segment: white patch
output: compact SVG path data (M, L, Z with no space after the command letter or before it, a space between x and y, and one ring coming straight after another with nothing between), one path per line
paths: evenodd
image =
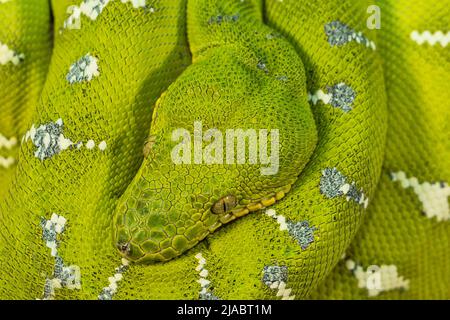
M12 157L4 157L0 156L0 167L3 167L7 169L13 165L14 164L16 160Z
M376 50L376 46L374 42L366 38L362 33L363 32L358 32L354 30L345 24L339 21L334 21L325 25L325 32L328 37L328 41L331 46L341 46L353 41L359 44L362 44L371 49Z
M49 220L42 219L41 226L43 230L43 234L42 236L45 241L46 245L51 251L51 256L55 257L55 264L52 279L47 278L44 287L43 300L53 300L55 297L55 289L67 288L68 290L81 289L81 272L79 266L75 265L65 265L62 258L58 254L58 249L59 243L57 236L63 233L67 220L62 216L53 213Z
M394 265L383 265L379 266L373 265L364 270L362 266L357 265L353 260L346 260L346 268L353 272L358 281L358 288L367 289L369 297L373 297L378 295L383 292L393 290L400 289L409 290L409 280L405 279L401 276L398 275L397 267Z
M356 267L356 263L352 260L350 259L346 261L346 267L349 271L353 271Z
M86 148L91 150L92 149L95 147L95 142L93 140L89 140L86 144Z
M108 4L110 0L85 0L78 6L74 5L69 7L67 10L68 13L71 13L64 23L64 29L79 29L81 25L81 14L85 15L92 20L96 20L99 14L103 11L104 7Z
M340 109L344 112L348 112L352 110L354 101L356 97L356 94L354 90L343 82L341 82L333 86L327 88L327 93L319 89L314 93L308 93L308 101L312 102L313 105L316 105L321 100L324 104L328 104Z
M122 3L128 3L128 2L132 3L133 7L136 9L140 8L144 8L146 5L146 0L121 0Z
M276 220L280 227L280 231L286 231L288 230L288 226L286 222L286 218L285 217L281 215L277 215L275 210L273 209L267 209L265 212L268 216Z
M22 142L28 142L31 138L31 140L38 150L34 153L36 157L42 160L49 158L67 149L72 148L81 149L84 145L89 150L95 149L95 141L91 139L85 144L80 141L76 143L65 137L63 133L63 123L62 119L59 119L53 123L51 122L40 126L36 129L35 125L33 124L29 131L28 130L22 139ZM99 149L102 151L106 150L107 146L106 140L99 143Z
M293 300L295 299L295 295L291 295L292 289L286 287L286 283L282 282L281 281L278 285L278 286L271 287L271 289L276 289L277 291L276 295L277 297L281 297L281 300Z
M450 42L450 31L446 33L439 31L432 33L429 31L425 31L421 33L415 30L416 31L411 32L410 37L411 39L419 45L428 44L432 46L436 46L434 45L439 44L443 47L446 47Z
M286 221L285 217L281 215L277 215L274 209L267 209L266 214L270 217L276 220L280 227L280 231L287 231L290 236L291 237L296 240L302 249L302 250L306 250L310 245L310 244L314 242L314 237L315 239L314 233L317 229L316 227L310 226L308 221L304 220L299 222L290 221Z
M71 84L91 81L94 77L98 77L100 74L98 66L98 58L94 57L88 53L77 61L72 64L66 77L66 80Z
M81 13L82 13L92 20L96 20L99 15L100 14L101 14L103 10L109 2L111 0L84 0L80 5L80 9Z
M52 256L56 256L57 252L57 242L56 235L63 233L66 222L65 218L54 213L53 213L50 219L45 222L42 226L44 230L44 240L46 240L46 246L52 250Z
M103 288L101 293L98 297L99 300L112 300L113 296L117 293L118 285L118 284L123 278L123 274L127 271L129 263L129 261L124 258L122 258L122 264L114 271L116 272L113 276L108 278L109 284L108 286Z
M5 65L9 63L11 63L15 65L17 65L24 60L25 56L23 53L18 53L10 49L7 45L0 42L0 65Z
M327 168L322 171L322 175L319 186L322 194L328 198L334 198L342 196L345 196L346 200L349 201L351 200L367 208L369 201L368 197L366 197L362 189L357 189L355 182L347 183L347 177L335 168Z
M323 91L319 89L314 93L308 93L308 101L312 102L314 104L312 105L316 105L319 101L321 101L325 104L329 104L332 98L332 94L328 94Z
M81 25L81 14L87 17L91 20L95 21L99 15L103 12L104 8L113 0L83 0L79 6L70 6L67 11L70 15L64 23L64 29L80 29ZM122 3L126 3L130 2L135 9L142 8L146 7L146 0L121 0Z
M338 190L340 191L345 195L349 192L350 188L350 186L347 182L346 184L342 185L340 189Z
M276 296L281 298L281 300L294 300L296 295L291 295L292 289L288 288L287 287L286 283L288 275L288 270L286 266L271 265L273 266L265 266L263 270L263 277L262 282L266 285L272 290L277 290Z
M202 256L202 253L199 253L195 255L195 257L198 261L198 265L195 270L199 273L200 278L196 281L200 284L201 289L199 292L199 298L202 300L218 300L218 298L211 292L209 288L211 283L207 278L207 277L209 273L207 269L205 267L206 263L206 259Z
M446 183L435 183L425 182L420 184L417 178L413 177L408 179L403 171L400 171L395 173L391 173L392 180L400 182L403 189L412 188L421 202L423 207L423 211L428 218L436 217L437 221L446 221L450 220L450 210L448 202L448 198L450 195L450 186Z
M7 3L8 2L12 0L0 0L0 4Z
M98 146L101 151L102 151L106 150L107 146L107 143L105 141L101 141L103 142L100 142Z

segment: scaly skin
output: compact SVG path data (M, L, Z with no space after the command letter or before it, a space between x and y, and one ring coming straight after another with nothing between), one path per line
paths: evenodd
M347 256L319 286L310 295L310 299L365 299L368 295L367 289L358 287L355 277L345 264L349 258L365 269L372 265L395 265L400 276L409 281L409 288L384 291L371 299L450 299L450 257L449 253L450 233L450 224L448 220L444 221L428 217L421 200L411 187L405 189L400 181L393 181L391 174L403 171L407 178L416 178L419 184L446 183L450 182L450 168L448 160L450 156L450 92L449 88L450 50L438 43L432 46L428 42L421 45L411 40L411 33L415 30L421 33L427 30L433 34L438 31L449 32L450 20L449 12L450 0L432 2L423 0L412 2L406 0L392 1L384 0L379 3L384 16L380 32L380 51L385 62L384 66L388 98L389 122L385 157L381 180L366 221L347 250ZM439 198L435 195L422 198L438 204ZM440 212L450 214L443 207ZM441 200L449 201L447 196Z
M226 5L219 1L191 1L188 5L188 35L194 62L169 88L157 103L150 131L152 139L149 156L121 199L117 219L117 246L128 259L139 262L167 261L185 252L222 225L280 200L289 189L308 161L314 150L317 140L315 124L307 99L303 66L294 49L283 38L267 42L266 36L274 31L263 25L260 10L256 4L233 2ZM175 164L172 159L172 151L180 141L172 139L172 132L181 127L194 133L194 121L201 121L204 131L216 129L223 133L230 129L279 130L279 170L275 174L263 175L260 170L268 164L248 164L249 144L245 145L247 158L245 164L192 164ZM235 21L226 21L218 24L207 20L218 12L242 12L242 16ZM219 213L212 211L212 205L226 196L235 197L237 204ZM262 59L271 71L258 69L257 65ZM289 80L287 84L276 78L285 75ZM212 141L204 141L202 147L208 146ZM231 82L230 75L239 75ZM268 139L269 148L272 141Z
M216 297L223 299L275 299L280 291L270 288L265 277L268 265L286 267L284 298L325 297L368 297L358 288L356 278L340 263L327 281L323 282L351 243L350 257L365 265L395 262L411 279L411 290L395 290L381 297L425 297L448 298L448 222L428 221L419 211L420 203L409 190L394 189L386 174L382 176L383 189L373 196L382 167L387 119L385 92L389 93L393 117L387 150L387 170L406 170L424 180L448 180L446 163L448 146L445 133L447 114L439 112L439 106L448 104L446 77L446 54L443 47L431 62L427 57L437 48L406 46L409 28L447 28L447 2L434 11L423 3L413 10L415 18L430 12L419 26L409 23L406 2L395 5L383 2L388 18L381 35L366 28L368 1L240 1L236 0L212 1L155 1L150 4L155 10L143 11L113 0L94 22L83 17L81 30L61 30L67 15L67 7L80 1L54 1L53 6L55 21L55 49L46 85L33 122L37 125L63 118L65 135L75 141L108 141L107 150L69 149L42 161L33 156L36 149L30 141L23 145L17 175L6 201L0 204L0 298L41 298L46 280L52 276L55 262L43 239L40 217L48 219L53 211L67 218L65 230L59 237L58 255L68 264L80 266L81 288L75 290L65 287L56 290L56 299L111 297L118 299L201 299ZM181 127L191 131L195 120L202 120L205 128L281 128L280 168L279 175L262 177L257 166L174 165L169 153L176 144L169 139L173 129ZM357 94L350 111L320 102L310 104L315 123L311 123L305 94L344 82ZM89 82L69 85L65 77L72 62L89 52L99 58L100 75ZM340 46L330 46L324 27L337 19L377 44L377 50L354 41ZM230 195L238 199L237 216L248 213L243 207L275 209L277 221L260 209L221 227L225 213L213 214L218 203L226 209L233 201L218 200ZM322 181L326 169L337 168L358 190L330 197L333 186ZM117 245L136 262L128 267L115 293L104 290L120 263ZM365 205L357 202L363 192L373 208L362 234L353 239L366 214ZM283 217L290 225L307 222L296 239L292 230L284 228ZM232 17L239 12L239 20L207 24L213 16ZM386 63L389 87L385 89L379 49ZM293 184L288 194L274 204L280 189ZM201 221L201 228L188 231L192 220ZM404 17L399 23L406 30L398 31L394 16ZM417 150L417 164L410 161L410 150ZM420 137L409 145L404 141L419 133ZM188 241L178 240L171 225ZM143 148L147 158L140 169ZM150 125L151 106L157 105ZM411 100L404 104L404 88ZM411 118L411 112L419 110L417 119ZM407 61L408 69L397 66ZM293 138L282 140L289 131ZM320 291L309 295L321 283ZM189 48L193 65L184 70L190 62ZM401 78L411 68L411 76ZM302 118L304 126L295 126ZM440 154L432 154L436 145ZM396 216L399 205L402 216Z
M62 29L69 15L66 11L70 5L79 5L82 1L54 0L53 4L55 42L53 54L46 83L32 121L37 126L62 119L64 124L64 135L74 141L94 140L97 146L90 151L87 147L71 148L43 161L35 157L36 146L29 140L21 146L19 163L12 188L0 207L1 232L0 249L1 255L9 258L0 261L0 285L2 298L42 298L45 278L52 278L54 259L42 238L41 217L49 219L53 212L63 215L69 222L65 234L70 234L58 250L66 263L78 265L83 274L83 291L62 290L81 298L96 297L101 289L98 277L106 279L117 263L112 237L112 215L118 198L134 176L143 158L142 152L153 104L157 98L190 62L184 35L185 4L177 0L160 1L154 13L118 1L111 2L94 21L85 16L81 17L81 29ZM88 53L98 57L99 75L88 82L70 84L66 79L70 65ZM103 152L97 147L100 141L106 141L107 147Z
M200 290L192 276L195 266L195 254L201 252L206 260L214 295L222 299L243 299L247 298L266 299L275 297L275 293L265 286L261 280L263 268L268 265L288 266L289 273L288 286L297 298L306 295L338 261L362 221L365 207L352 201L346 201L345 197L330 199L321 194L319 186L322 169L336 166L370 198L373 194L381 166L386 126L386 110L381 64L376 52L362 45L350 44L345 47L331 48L325 36L323 26L327 23L339 18L341 13L338 9L342 4L350 13L347 23L357 30L363 29L365 25L365 10L364 3L349 2L303 5L291 1L284 14L280 14L281 7L266 5L269 22L272 14L276 21L288 23L292 20L284 18L292 15L299 21L311 19L305 26L314 25L310 30L294 30L298 37L290 41L295 44L305 63L308 87L310 91L345 81L357 91L354 109L347 113L328 105L318 104L312 108L318 125L319 141L312 158L300 175L292 190L273 208L290 220L297 222L307 219L317 230L313 243L305 250L285 231L280 231L276 222L259 212L251 214L217 230L204 241L178 258L162 264L132 266L126 276L117 295L117 299L126 298L128 293L133 291L133 285L139 283L141 292L132 297L147 298L196 298ZM194 69L196 49L201 52L203 48L194 41L190 41L194 58ZM181 113L189 119L184 121L183 126L188 125L196 119L196 115ZM291 28L275 25L279 31L290 37ZM219 12L224 15L235 15L235 8L230 5L230 10ZM212 34L203 36L205 47ZM124 195L125 200L131 193L138 194L136 188ZM203 25L195 22L190 30ZM276 33L266 41L278 39ZM193 13L189 9L196 7L189 5L188 17ZM249 4L241 4L243 12ZM369 37L375 40L374 34L369 32ZM215 41L215 46L220 47L220 41ZM180 191L174 190L175 197ZM203 114L211 107L203 109ZM214 115L220 118L221 113ZM170 114L177 119L178 115Z
M29 123L43 86L46 76L51 55L52 41L50 7L47 0L37 0L32 2L25 0L16 0L3 3L0 0L0 45L7 45L9 49L25 56L17 65L12 62L8 62L0 66L0 199L4 196L12 179L17 162L21 138L28 129Z
M197 298L199 290L195 271L195 256L199 249L212 266L219 266L209 274L215 286L214 293L221 298L274 298L274 293L260 280L264 266L278 264L288 266L292 293L300 297L311 288L311 278L317 283L333 265L325 262L338 256L357 228L362 206L339 199L328 200L319 190L320 174L325 167L342 165L356 170L343 172L370 196L377 179L382 151L385 113L382 84L379 73L368 74L367 69L354 64L361 72L351 84L357 92L354 109L348 114L331 106L319 104L312 107L319 136L317 150L313 150L316 142L316 131L307 103L307 90L321 89L347 79L339 77L318 82L311 81L322 74L313 68L310 59L327 54L338 63L339 50L330 47L323 33L323 25L317 25L313 39L318 51L303 56L307 74L305 79L302 62L295 51L277 32L261 24L261 2L229 2L220 9L211 3L193 1L188 3L189 42L194 64L175 81L186 60L183 24L185 6L174 1L155 3L154 16L148 16L127 4L112 1L94 22L83 17L81 30L60 30L67 16L66 8L75 1L53 3L55 19L55 49L46 85L33 123L37 126L61 118L64 122L64 135L74 141L107 140L107 150L68 149L43 161L34 157L35 147L30 141L22 146L22 158L14 186L0 210L3 225L1 246L2 260L0 281L2 297L27 298L41 297L45 281L52 276L55 259L51 257L42 237L40 217L48 219L53 212L64 216L68 221L58 248L58 255L68 264L78 265L81 273L81 290L57 289L56 298L97 298L120 262L112 236L118 225L112 217L118 198L129 184L142 158L142 150L149 123L150 107L168 83L174 82L158 102L145 152L148 158L123 196L122 205L147 188L161 188L164 192L151 194L151 205L145 204L142 218L165 217L167 203L173 204L176 217L185 205L191 206L190 195L203 207L176 220L185 225L200 212L208 214L215 201L230 194L238 198L240 207L255 202L271 205L273 196L281 198L283 189L300 177L286 203L289 208L281 214L298 223L308 208L318 216L310 223L318 228L313 244L304 250L286 231L280 231L275 221L258 213L249 215L219 229L191 250L168 262L149 265L132 263L115 298ZM173 128L182 127L191 131L194 120L203 120L205 128L280 129L280 167L277 176L260 176L260 166L231 167L226 170L211 166L173 166L168 156L174 144L169 138ZM88 52L99 59L99 75L88 82L70 85L65 78L71 64ZM155 252L145 249L149 262L171 258L181 253L204 237L206 228L193 231L191 243L182 243L175 254L152 256ZM327 219L337 219L340 227L351 221L349 232L340 235L341 243L336 251L326 250L339 230L327 232ZM167 50L160 50L155 41L145 41L145 35L156 35L162 20L174 33L160 32L171 39L159 42L169 44ZM379 66L375 53L363 46L351 45L347 48L353 56L371 60L376 71ZM218 14L232 15L240 13L238 23L207 24L209 18ZM354 20L347 22L356 29L364 14L355 12ZM188 169L193 187L179 183ZM325 7L331 16L341 2L328 6L316 4L316 8ZM152 219L150 230L157 230L167 222ZM169 247L180 245L170 233L165 239ZM312 266L318 257L324 260L321 268ZM309 14L301 7L295 9L300 16ZM173 180L182 189L167 188ZM158 214L151 215L144 210L153 207ZM348 159L340 155L350 150L353 156ZM329 60L316 62L327 68ZM348 65L341 64L342 73L348 71ZM117 217L121 218L122 206L118 206ZM240 107L226 103L228 98ZM133 235L133 242L139 241L139 235ZM125 230L133 225L126 221ZM144 186L149 179L154 185ZM296 48L300 43L290 40ZM381 93L376 99L372 92ZM144 229L141 220L137 226Z
M379 178L384 154L387 116L385 89L380 57L376 51L354 42L339 46L330 47L323 26L333 21L339 20L357 31L362 31L365 36L377 43L377 33L366 28L366 10L372 1L347 1L337 2L321 1L307 6L298 1L279 3L275 1L267 1L266 6L267 23L287 36L296 47L305 65L309 91L333 85L342 81L354 89L357 95L354 104L354 109L346 113L327 105L317 104L313 109L319 133L319 142L312 159L291 191L283 201L273 207L276 212L294 220L307 220L312 225L317 226L319 238L309 250L302 252L298 249L298 260L294 262L289 257L285 258L285 265L301 264L303 268L291 268L290 277L299 289L296 293L303 297L323 279L317 274L328 274L341 258L363 221L366 211L364 206L348 200L345 196L329 199L322 194L317 185L323 169L335 167L359 188L361 188L370 201L374 195L376 184ZM316 42L310 39L321 39Z

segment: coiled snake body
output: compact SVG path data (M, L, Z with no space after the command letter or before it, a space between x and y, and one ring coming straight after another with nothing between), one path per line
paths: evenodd
M445 28L444 3L433 9L434 16L405 18L406 1L382 1L381 8L388 17L382 30L367 29L369 1L282 1L78 0L52 1L51 9L45 1L11 0L0 4L0 17L17 12L16 38L7 38L2 30L0 41L17 50L0 72L15 75L1 80L1 107L14 115L14 121L0 122L4 136L18 135L17 166L0 173L12 180L0 203L0 298L119 299L201 298L208 299L338 297L448 297L449 270L441 266L448 262L449 225L444 212L441 219L427 217L427 210L406 190L389 192L398 182L417 175L420 181L442 181L439 185L429 184L417 191L421 200L428 186L444 199L448 180L448 121L435 119L432 115L448 120L448 112L435 106L446 101L446 85L439 80L448 76L448 48L419 47L434 52L436 62L414 54L416 43L406 36L409 28ZM173 151L182 139L186 139L185 147L200 143L202 158L220 156L208 149L223 131L234 130L278 133L279 163L274 174L261 174L267 163L197 161L195 150L182 164L173 161ZM358 286L363 267L394 264L406 279L398 284L382 284L374 292ZM419 130L423 134L407 147L419 159L424 150L440 150L442 155L425 162L405 161L404 141L398 135ZM401 212L417 232L407 236L399 218L386 213ZM48 66L49 39L50 9L53 13L53 51ZM23 84L25 104L18 94L7 96L8 88ZM173 132L194 132L199 125L210 137L177 135ZM274 154L275 135L267 135L268 152ZM403 242L415 243L414 256L410 258ZM434 96L425 81L432 82L443 96ZM404 70L420 76L397 80ZM433 79L419 77L435 66ZM413 267L416 257L423 259L422 268ZM424 247L437 240L432 254ZM423 0L415 8L431 10ZM381 191L374 192L381 175ZM425 113L429 121L417 122ZM432 274L418 272L431 267ZM433 238L427 233L435 229Z

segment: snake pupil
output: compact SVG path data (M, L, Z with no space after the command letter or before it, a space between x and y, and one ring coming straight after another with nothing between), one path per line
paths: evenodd
M237 203L237 198L231 194L220 199L212 206L211 211L216 214L222 214L236 207Z

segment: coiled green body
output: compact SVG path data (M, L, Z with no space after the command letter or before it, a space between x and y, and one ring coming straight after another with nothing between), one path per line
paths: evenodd
M382 31L367 28L369 1L206 1L182 0L126 1L74 0L52 1L53 32L49 32L50 10L46 3L13 0L0 4L0 15L18 18L0 31L0 36L33 44L26 50L9 42L19 55L10 56L12 63L0 67L3 98L15 121L0 121L0 132L21 142L16 170L6 173L13 181L0 206L0 297L18 299L178 299L356 298L448 298L448 223L444 206L437 219L427 217L427 191L444 201L448 185L446 123L447 79L448 49L438 42L417 41L417 32L448 29L448 1L432 4L421 0L413 5L382 1ZM196 164L194 151L191 164L178 164L171 158L180 141L172 136L175 129L193 133L200 122L203 129L279 130L279 166L275 175L262 175L263 163ZM357 287L361 271L373 265L395 265L402 285L383 284L376 292ZM22 95L12 92L19 82L30 91ZM417 181L409 190L397 181ZM49 39L53 36L54 46L49 66ZM201 141L202 153L213 139ZM14 65L24 51L23 64ZM381 174L380 191L374 194ZM49 67L44 86L42 75ZM26 63L28 55L37 57Z

